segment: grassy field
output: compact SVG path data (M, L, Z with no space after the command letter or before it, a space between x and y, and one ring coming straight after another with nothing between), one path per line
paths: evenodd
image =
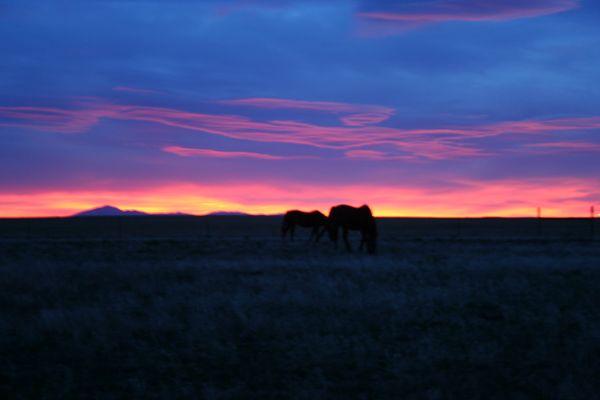
M0 220L0 398L54 398L353 399L596 399L600 391L600 239L593 240L590 220L474 219L380 219L380 240L377 256L336 251L327 240L314 246L305 242L309 232L299 232L297 241L284 243L278 238L279 217L213 217L209 218L139 217L135 218Z

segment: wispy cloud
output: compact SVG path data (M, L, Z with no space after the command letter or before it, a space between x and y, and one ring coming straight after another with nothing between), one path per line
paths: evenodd
M228 159L245 158L268 160L282 160L291 159L306 158L308 157L282 156L253 152L231 151L223 151L210 149L194 148L175 146L168 146L163 148L163 151L183 157L199 157L222 158Z
M89 103L78 109L66 109L35 107L0 107L0 126L14 126L52 132L66 133L83 132L96 124L103 118L131 121L140 121L246 141L293 144L336 150L365 150L374 146L386 146L396 153L390 156L410 156L428 159L444 159L481 156L488 154L485 149L476 147L473 140L498 136L506 134L531 135L535 136L544 133L582 131L600 129L600 117L576 117L539 120L505 121L477 125L436 128L407 129L385 126L322 125L293 120L279 120L261 121L242 116L210 114L156 107L119 105L104 103Z
M349 126L362 126L376 124L384 121L388 119L390 115L382 113L360 113L356 114L353 114L346 116L340 118L343 124Z
M38 130L65 133L77 133L86 131L87 129L97 123L99 118L107 112L101 109L72 109L74 110L45 107L6 107L0 106L0 126L28 128Z
M537 154L547 154L568 153L575 152L579 153L596 152L600 153L600 143L595 143L576 141L571 142L563 141L558 142L553 142L535 143L526 145L525 152Z
M391 161L398 160L413 161L417 159L414 155L396 155L381 151L376 150L362 149L357 150L351 150L344 152L344 156L349 159L357 160L378 161Z
M357 113L366 112L385 113L391 115L394 113L394 109L386 107L374 105L365 105L345 103L321 101L309 101L289 99L273 98L245 98L243 99L236 99L219 101L220 104L272 109L301 109L337 113Z
M579 0L530 0L526 1L516 0L435 0L419 2L404 3L389 1L382 1L364 2L358 16L365 20L384 23L384 28L396 28L401 30L412 29L425 25L454 21L465 22L494 22L509 21L518 19L539 17L552 14L564 12L579 7Z
M382 122L390 118L395 113L394 109L388 107L373 105L367 105L321 101L309 101L288 99L272 98L247 98L243 99L224 100L218 103L226 105L249 107L268 109L281 109L306 110L336 114L349 114L339 118L345 125L352 126L361 126L375 124Z
M346 157L351 158L357 159L374 160L384 160L389 159L389 155L384 152L380 151L372 150L352 150L345 152Z

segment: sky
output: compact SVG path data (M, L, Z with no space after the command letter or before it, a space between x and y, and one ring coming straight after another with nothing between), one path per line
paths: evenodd
M333 204L370 205L377 216L535 216L537 206L545 216L588 216L592 206L600 207L600 2L589 0L293 0L246 0L178 1L172 0L0 1L0 217L63 216L102 205L153 212L182 212L200 214L221 210L271 214L294 208L327 212Z

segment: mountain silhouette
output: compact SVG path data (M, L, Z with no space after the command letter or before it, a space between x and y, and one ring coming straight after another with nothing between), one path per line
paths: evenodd
M147 213L135 210L122 210L116 207L107 205L104 206L80 212L73 215L75 217L102 217L125 216L140 216L149 215Z
M204 215L209 216L250 216L253 214L243 213L245 212L231 211L216 211Z
M79 212L71 216L74 217L107 217L130 216L192 216L194 215L180 212L168 213L148 213L136 210L122 210L119 208L109 205L95 208ZM252 214L236 211L216 211L203 215L206 216L243 216L264 215L262 214Z

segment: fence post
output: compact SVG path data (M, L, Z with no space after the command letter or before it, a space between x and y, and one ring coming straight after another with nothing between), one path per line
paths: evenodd
M590 208L590 227L591 239L594 240L595 234L595 216L596 218L595 211L595 207L592 205Z
M118 235L118 240L121 241L123 240L123 218L122 216L118 216L116 217L117 221Z
M541 236L542 230L542 222L541 224L542 218L542 211L541 207L537 207L537 235L540 236Z

